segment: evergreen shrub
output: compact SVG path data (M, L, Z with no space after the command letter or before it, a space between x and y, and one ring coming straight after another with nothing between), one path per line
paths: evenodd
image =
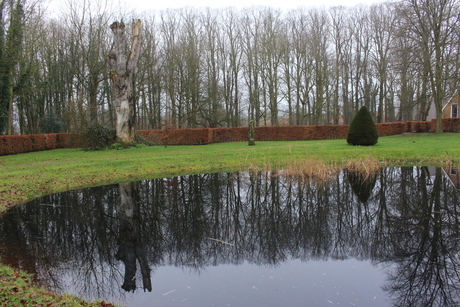
M106 148L116 142L116 130L108 128L100 124L96 123L90 123L82 133L80 133L81 138L81 142L83 150L88 151L92 151L101 150Z
M60 116L56 114L52 113L44 117L42 121L42 129L45 134L54 133L61 133L65 131L65 125Z
M374 145L378 142L378 134L376 126L369 111L366 106L363 106L358 112L353 119L350 125L348 130L347 141L348 144L355 145L369 146Z

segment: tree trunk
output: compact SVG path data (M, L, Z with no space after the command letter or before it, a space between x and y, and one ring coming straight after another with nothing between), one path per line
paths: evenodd
M132 36L131 49L127 57L128 50L124 32L125 26L123 22L114 22L110 27L114 35L114 51L110 54L109 58L111 69L111 75L115 93L116 121L116 131L118 140L123 142L134 143L135 119L135 101L132 88L132 83L133 73L139 57L141 40L140 38L141 32L141 21L139 20L132 26Z
M8 89L8 94L9 92L8 99L8 107L7 126L7 135L13 135L13 105L14 91L13 84L14 70L12 67L9 74L8 82L9 80Z

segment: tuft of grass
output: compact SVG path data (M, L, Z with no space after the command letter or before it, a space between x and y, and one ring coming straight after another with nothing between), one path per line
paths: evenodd
M305 181L312 180L319 182L326 182L332 178L337 174L338 168L333 166L334 165L327 164L320 160L304 160L306 161L295 162L286 166L283 171L283 176L290 180L299 180L303 182Z
M351 160L345 163L344 162L343 168L344 168L351 171L369 174L377 172L384 163L381 163L376 159L372 157L366 157L365 159L361 160Z

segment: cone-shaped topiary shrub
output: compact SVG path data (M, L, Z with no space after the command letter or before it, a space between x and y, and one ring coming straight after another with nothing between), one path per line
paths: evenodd
M367 107L363 106L358 112L353 119L349 127L348 132L347 139L347 143L353 145L361 145L366 146L375 145L378 141L378 135L376 127L371 115Z

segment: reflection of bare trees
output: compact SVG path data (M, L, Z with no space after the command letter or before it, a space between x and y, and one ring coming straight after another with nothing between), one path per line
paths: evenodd
M460 302L460 286L458 282L460 275L460 262L458 255L460 248L458 242L459 230L457 204L449 196L451 187L446 179L442 177L441 168L436 168L433 180L427 168L422 168L418 175L419 195L412 195L416 200L413 206L392 221L392 229L397 240L393 241L397 253L388 256L387 261L397 263L397 268L389 277L389 282L386 288L396 297L395 306L457 306Z
M5 214L0 224L2 234L14 234L23 237L22 241L17 241L22 245L21 249L34 257L38 257L35 263L35 268L38 278L56 289L66 290L63 280L63 275L76 287L78 292L83 296L102 297L117 295L117 281L113 276L119 276L119 268L114 264L112 251L116 250L117 242L114 238L115 231L113 225L118 225L113 219L119 202L117 191L110 186L74 191L69 191L64 193L52 195L39 199L29 205L18 207ZM13 221L18 231L11 231L8 221ZM21 262L28 261L24 254ZM8 236L3 236L3 240L7 240Z
M37 260L38 272L62 270L69 270L78 277L86 291L97 289L98 296L122 283L125 290L132 290L136 287L132 281L136 271L136 258L140 265L145 289L151 290L149 268L169 264L197 270L209 265L247 262L275 266L286 259L299 258L303 260L332 258L337 259L356 258L397 264L385 288L398 298L396 305L450 304L458 300L458 247L459 229L458 194L439 169L410 168L384 168L369 181L351 179L350 174L343 172L327 184L308 181L283 178L282 173L266 172L198 175L142 181L137 184L124 184L79 191L72 191L42 198L29 205L15 208L16 213L8 213L0 223L2 230L15 229L22 232L20 241L24 249ZM121 267L113 259L114 253L124 264L125 274L120 274ZM358 182L363 195L356 196ZM124 275L124 281L119 280L119 275Z
M150 267L141 243L140 232L139 205L137 200L138 192L136 188L137 184L135 181L130 183L119 183L120 201L120 224L119 247L115 257L117 260L121 260L125 266L124 281L122 287L125 291L134 291L136 288L136 260L138 261L141 269L143 285L144 290L152 291L150 272Z

